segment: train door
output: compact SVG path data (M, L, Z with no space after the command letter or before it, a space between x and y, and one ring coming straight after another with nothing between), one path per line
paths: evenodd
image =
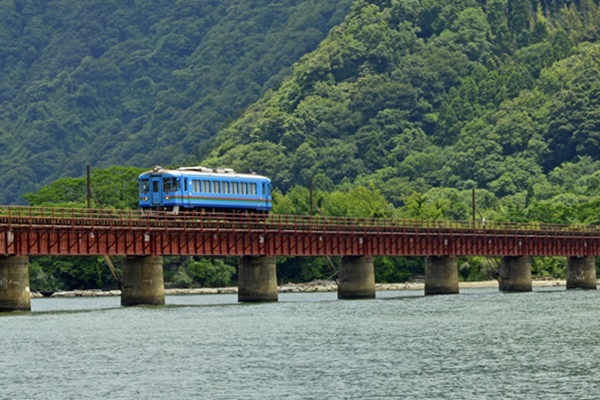
M188 185L188 179L187 177L183 178L184 177L180 178L183 180L182 185L183 196L182 197L182 204L185 208L190 206L190 195L189 191L191 191L191 189ZM189 182L190 186L191 186L191 181Z
M161 205L163 196L162 193L162 177L150 177L151 195L152 201L152 205L155 206Z
M268 210L269 208L269 201L268 201L270 197L269 189L269 185L265 182L263 182L262 185L262 192L261 199L264 199L264 203L263 205L264 209Z

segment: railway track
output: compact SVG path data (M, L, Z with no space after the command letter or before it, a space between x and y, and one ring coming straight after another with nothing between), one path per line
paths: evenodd
M433 234L454 236L467 235L510 235L540 237L540 236L585 237L595 238L600 237L600 226L592 225L568 225L554 224L489 222L485 224L470 221L428 220L415 220L384 218L360 218L287 215L273 215L269 216L222 213L214 214L192 213L177 215L166 213L158 213L148 216L138 210L67 209L60 208L6 206L0 208L0 229L8 230L24 228L33 229L63 229L106 230L138 230L155 231L159 230L222 231L263 232L267 233L320 232L327 234L339 232L354 232L364 234L388 234L421 235Z

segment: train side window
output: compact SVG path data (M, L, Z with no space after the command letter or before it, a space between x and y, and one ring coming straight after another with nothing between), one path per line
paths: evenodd
M241 184L240 182L240 189L241 189L240 191L242 195L246 195L247 193L247 184L246 182L242 182Z
M238 189L238 182L233 182L231 183L232 189L231 193L234 194L238 194L239 190Z
M208 193L210 193L210 181L203 180L202 182L203 186L203 192Z
M250 186L250 194L252 195L256 195L257 193L257 184L255 183L251 183Z
M217 181L213 181L212 184L213 193L219 193L220 191L219 182Z
M179 178L172 178L172 191L178 191L180 187L180 182Z
M192 183L192 188L193 192L201 192L201 181L197 180L193 180Z
M188 180L186 177L184 180L184 192L187 192L188 188Z
M222 183L223 187L223 193L228 194L230 193L230 182L224 182Z

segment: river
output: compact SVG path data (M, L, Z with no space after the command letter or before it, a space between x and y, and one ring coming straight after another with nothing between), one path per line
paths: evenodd
M495 289L462 289L459 295L424 297L421 291L378 292L376 300L338 301L335 293L280 294L278 304L238 304L236 295L167 296L167 306L122 308L118 297L90 298L32 298L32 313L0 314L0 399L415 399L600 399L600 387L597 376L600 359L600 291L566 291L564 287L536 288L533 293L504 294Z

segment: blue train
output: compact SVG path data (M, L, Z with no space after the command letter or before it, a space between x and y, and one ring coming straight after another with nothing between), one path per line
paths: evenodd
M231 169L212 169L199 166L191 167L182 167L175 169L164 169L157 165L151 170L139 175L139 205L143 211L155 210L160 211L169 211L175 214L188 211L223 212L251 212L268 214L272 208L271 181L266 177L253 174L243 174L237 173Z

